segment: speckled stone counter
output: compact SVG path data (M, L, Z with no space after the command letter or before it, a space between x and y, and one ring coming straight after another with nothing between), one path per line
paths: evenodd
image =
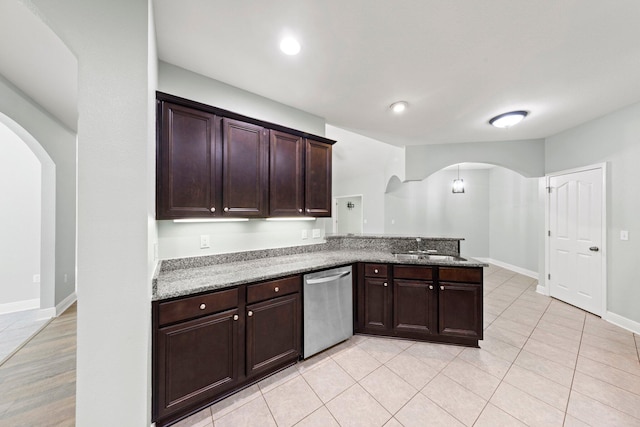
M439 254L458 255L460 239L450 238L432 238L422 237L419 242L413 237L363 236L327 236L327 242L321 244L198 257L161 261L153 281L153 294L152 299L156 301L281 277L293 274L304 274L310 272L358 262L368 262L471 267L486 267L485 263L469 258L465 261L397 260L392 253L421 249L437 250Z

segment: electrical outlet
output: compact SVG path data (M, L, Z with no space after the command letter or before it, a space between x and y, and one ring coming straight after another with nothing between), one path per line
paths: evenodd
M33 283L40 283L40 274L36 274L34 275L33 276Z
M307 229L303 229L301 233L301 238L304 239L308 239L308 231Z
M312 232L312 237L315 238L320 238L321 232L321 230L319 229L313 229Z
M629 240L629 234L627 230L621 230L620 233L620 240L626 241Z
M203 249L210 248L210 236L208 235L201 235L200 238L200 248Z

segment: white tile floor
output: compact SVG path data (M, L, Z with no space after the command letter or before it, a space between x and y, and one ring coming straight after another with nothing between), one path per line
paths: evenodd
M640 426L640 337L571 306L535 293L535 280L492 265L485 270L485 333L478 349L373 337L355 336L350 340L283 371L220 402L181 422L177 426L217 427L230 426L387 426L584 426L605 427Z
M6 360L25 343L43 327L48 323L50 319L39 319L39 309L4 314L0 314L0 365Z

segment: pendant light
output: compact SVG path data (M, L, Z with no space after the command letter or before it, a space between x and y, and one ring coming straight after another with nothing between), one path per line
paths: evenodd
M459 174L460 169L460 165L458 164L458 178L453 180L452 193L463 193L465 192L464 187L464 183L463 179L460 178L460 172Z

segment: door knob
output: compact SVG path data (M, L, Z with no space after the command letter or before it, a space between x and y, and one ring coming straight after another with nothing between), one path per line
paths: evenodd
M213 213L215 213L216 210L215 207L213 207L209 210Z
M595 246L593 246L589 248L590 251L597 252L599 251L599 247Z
M233 320L236 321L240 318L239 317L237 314L233 316Z
M445 290L445 287L444 286L440 286L440 290L443 290L441 291Z
M433 285L429 285L429 289L432 290L434 289Z
M385 281L383 284L384 287L387 287L388 285L387 281L386 283Z
M250 311L246 314L250 317L253 316L253 312L251 311Z
M277 292L275 293L279 292L279 287L275 287L274 290L274 292Z

